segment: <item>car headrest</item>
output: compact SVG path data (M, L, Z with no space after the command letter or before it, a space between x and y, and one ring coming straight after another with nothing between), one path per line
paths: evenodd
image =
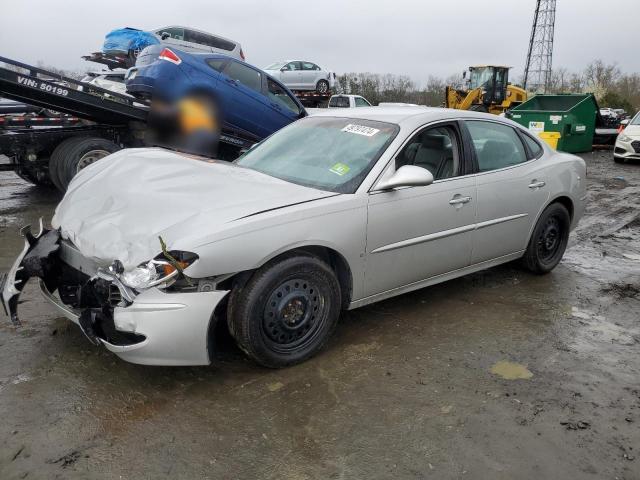
M431 134L429 135L423 135L421 139L421 146L425 148L436 149L442 150L446 148L446 137L443 135L435 135Z

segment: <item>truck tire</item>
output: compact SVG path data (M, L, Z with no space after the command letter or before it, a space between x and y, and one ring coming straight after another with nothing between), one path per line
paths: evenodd
M299 363L313 356L324 347L337 325L341 303L341 293L338 281L332 269L322 260L306 254L295 254L270 262L258 269L243 287L235 287L231 292L227 317L230 332L241 349L257 363L269 368L279 368Z
M51 155L50 164L50 176L53 182L60 191L65 192L72 178L82 169L94 162L122 148L113 142L99 137L73 137L65 140L59 144Z
M328 81L324 80L320 80L317 84L316 89L317 93L321 94L323 95L328 93L330 87Z

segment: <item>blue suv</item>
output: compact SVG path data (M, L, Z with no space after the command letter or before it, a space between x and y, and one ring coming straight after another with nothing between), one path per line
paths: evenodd
M222 54L210 53L188 53L175 49L156 45L145 48L139 55L135 66L128 70L126 83L127 91L134 96L151 99L156 98L171 102L192 95L208 97L215 105L219 112L222 120L222 130L251 142L259 141L292 122L307 115L303 106L287 87L261 70L242 61Z

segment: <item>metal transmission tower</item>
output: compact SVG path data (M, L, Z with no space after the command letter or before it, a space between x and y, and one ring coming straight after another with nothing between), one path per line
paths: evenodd
M524 88L536 92L546 92L551 80L553 43L556 7L556 0L537 0L530 40L524 76Z

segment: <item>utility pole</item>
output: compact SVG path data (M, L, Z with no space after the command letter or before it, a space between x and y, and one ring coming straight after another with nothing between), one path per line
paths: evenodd
M534 92L542 93L546 93L550 83L552 68L552 58L556 5L556 0L537 0L527 57L524 78L524 88Z

